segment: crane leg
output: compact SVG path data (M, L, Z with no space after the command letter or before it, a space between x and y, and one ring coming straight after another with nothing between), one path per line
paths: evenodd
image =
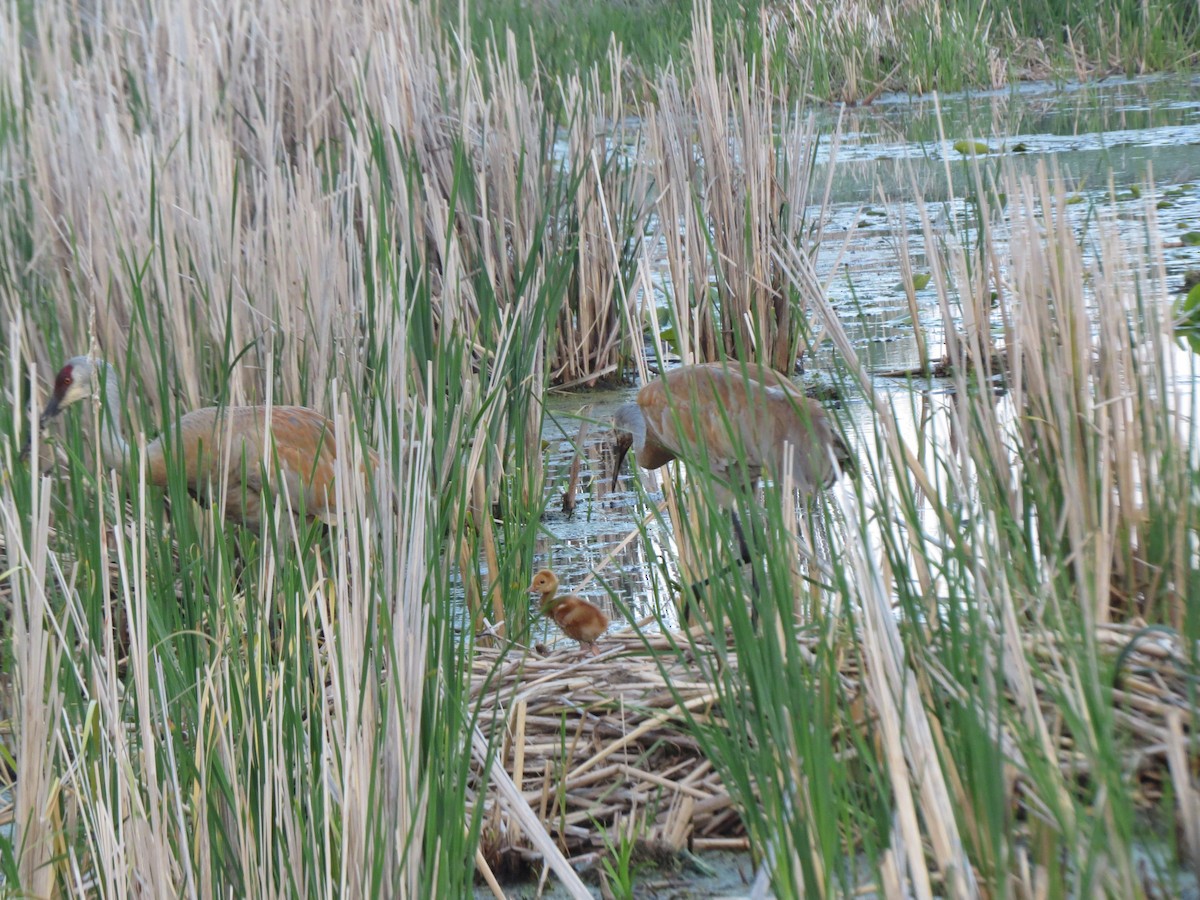
M731 516L741 555L740 564L744 565L751 562L751 554L736 510L731 510ZM751 609L751 620L753 629L757 629L758 623L758 617L757 600L759 592L755 570L751 565L751 578L753 599Z
M731 511L731 517L740 552L740 557L737 561L700 581L693 583L691 587L694 602L698 604L700 600L703 588L707 587L714 579L733 570L735 566L745 565L750 562L752 558L737 511ZM683 621L685 626L690 624L692 602L685 602L683 604ZM754 597L758 596L759 589L755 572L751 567L752 590ZM752 609L751 617L753 626L757 627L758 613L756 604Z
M740 552L740 563L743 564L750 562L751 558L751 554L745 538L740 519L736 511L731 511L731 517ZM755 591L757 592L757 585L754 584Z

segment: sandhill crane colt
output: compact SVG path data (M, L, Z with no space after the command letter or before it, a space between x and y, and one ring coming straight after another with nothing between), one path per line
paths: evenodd
M541 610L543 614L552 616L564 633L579 642L581 651L587 646L593 655L600 654L596 641L606 632L609 622L607 617L598 607L574 594L556 595L559 585L558 577L550 570L544 569L536 573L530 586L530 592L542 595Z
M332 421L306 407L276 406L256 407L206 407L182 415L172 436L172 453L181 457L189 492L199 500L211 500L225 494L224 517L258 531L263 513L263 493L268 487L288 500L293 510L332 525L337 516L334 486L337 452ZM124 469L131 451L122 434L119 415L120 398L116 374L111 365L102 360L79 355L67 361L56 377L53 393L40 418L41 428L73 403L99 395L103 406L100 437L103 459L109 467ZM164 488L168 485L168 468L163 435L146 445L144 453L148 482ZM368 449L368 466L376 466L376 455Z
M747 366L748 377L732 362L682 366L641 387L635 401L621 405L613 415L618 445L611 486L615 489L623 459L632 446L638 465L651 471L677 458L696 464L704 464L733 490L753 490L764 471L782 481L790 454L790 472L794 486L807 495L834 484L841 470L854 475L854 460L840 435L832 428L824 409L784 376L772 370ZM737 513L729 504L743 564L751 557ZM692 586L696 596L709 579Z

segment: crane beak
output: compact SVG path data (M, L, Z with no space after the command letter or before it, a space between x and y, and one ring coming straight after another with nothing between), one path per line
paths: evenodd
M633 435L628 432L617 432L616 441L616 455L611 482L611 491L616 490L621 467L626 456L632 445L633 439Z
M39 419L39 432L45 429L46 425L61 412L60 397L56 394L51 396ZM31 450L32 438L32 434L27 436L20 454L20 460L25 463L29 458Z
M41 434L52 419L62 411L62 399L58 394L54 394L46 404L46 409L42 410L41 418L37 420L37 433ZM34 434L31 430L25 437L25 444L20 451L20 461L25 462L29 460L29 453L34 445Z
M60 397L56 394L51 397L43 411L40 418L39 427L44 429L47 424L61 412Z

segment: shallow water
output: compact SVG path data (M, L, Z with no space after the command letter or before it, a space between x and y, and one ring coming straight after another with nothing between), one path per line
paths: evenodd
M755 863L748 852L707 851L681 862L678 869L657 867L647 864L639 871L634 883L636 896L670 898L674 900L735 900L748 897L755 873ZM571 895L552 877L542 890L535 881L504 884L505 895L513 900L561 900ZM474 892L476 900L493 897L485 886L477 885ZM603 896L599 886L591 884L592 873L585 873L585 878L594 897ZM775 894L768 892L766 898L773 898Z
M1068 182L1091 182L1090 188L1103 191L1110 172L1117 187L1146 180L1151 171L1158 184L1177 184L1194 179L1200 127L1200 77L1113 78L1096 84L1028 84L1009 89L942 96L883 95L870 107L823 111L817 118L824 131L830 131L841 115L843 140L838 153L838 176L834 198L839 201L874 201L879 185L893 197L912 196L914 184L928 201L946 198L947 162L957 197L969 188L963 154L953 148L956 141L969 139L985 142L992 152L980 159L992 159L1023 144L1025 157L1051 156Z
M1178 235L1200 229L1200 78L1115 79L1098 85L1025 85L1015 90L946 96L939 101L944 131L938 131L938 105L930 97L884 96L869 108L845 110L825 248L818 256L817 272L826 278L848 233L853 232L840 267L827 289L863 361L875 373L918 366L918 348L897 263L899 228L907 235L913 272L927 273L921 219L912 197L923 196L935 231L943 236L952 229L969 242L969 211L962 200L940 201L964 193L972 173L952 143L966 137L984 141L997 152L981 158L985 173L996 169L1001 147L1028 146L1019 158L1032 169L1043 158L1062 173L1081 201L1066 208L1080 234L1116 190L1116 221L1128 239L1144 237L1147 210L1156 216L1169 285L1175 290L1187 269L1200 268L1200 247L1184 246ZM536 562L554 567L564 586L602 605L619 628L624 618L599 579L603 579L635 618L653 615L652 597L672 595L666 579L677 575L672 568L653 565L653 556L673 558L669 531L652 524L649 551L637 537L620 547L646 509L637 502L628 461L617 493L608 491L612 457L606 426L592 426L585 442L578 509L570 518L561 512L558 497L566 483L581 415L602 423L635 389L618 392L550 395L545 423L547 492L553 495ZM895 405L904 441L944 441L952 396L944 383L914 393L901 380L879 377L874 383ZM941 357L941 314L932 284L916 295L931 358ZM836 412L852 435L873 434L870 407L851 398ZM834 357L827 345L806 362L805 385L832 380ZM1179 349L1181 379L1194 384L1196 371L1189 353ZM660 499L656 477L638 470L650 500ZM557 633L543 624L534 626L534 638L555 644ZM826 132L840 112L826 109L819 114ZM674 620L674 609L659 610L668 624ZM872 453L870 442L859 441L858 452ZM1141 185L1141 198L1131 196L1129 185ZM1002 242L1005 237L1003 221L994 232Z

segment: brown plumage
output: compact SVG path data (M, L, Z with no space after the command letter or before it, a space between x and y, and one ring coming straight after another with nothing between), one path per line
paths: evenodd
M784 475L786 446L792 446L792 477L796 488L807 494L833 484L840 470L854 474L853 457L821 407L784 376L772 370L747 366L748 379L733 362L682 366L640 388L635 401L621 405L613 417L618 436L612 484L615 489L623 458L631 447L641 468L656 469L677 458L703 464L732 485L752 487L766 470L778 481ZM737 471L744 456L745 471Z
M594 655L598 655L599 651L595 641L606 632L609 622L607 616L596 606L575 595L556 595L559 585L557 577L551 570L543 569L536 573L530 586L530 591L541 595L541 612L551 616L567 636L579 642L582 650L586 644Z
M258 530L263 514L263 493L268 489L287 500L292 510L331 524L337 519L334 486L337 452L332 421L306 407L278 406L260 407L207 407L184 414L171 432L170 453L181 458L190 494L211 503L225 493L224 517ZM80 356L67 361L56 377L54 391L40 419L42 427L68 406L80 400L98 395L105 408L101 416L101 451L107 466L124 469L131 451L123 436L119 417L120 399L116 374L106 361ZM148 481L163 488L168 484L167 448L162 435L146 445L144 453ZM368 465L376 465L375 455L368 450Z
M854 474L854 460L840 435L832 427L824 410L781 373L748 365L745 376L736 362L692 365L677 368L641 388L635 401L621 405L613 416L618 442L611 487L616 487L622 461L631 447L641 468L656 469L677 458L706 467L723 481L726 490L753 490L765 470L779 483L785 474L790 455L792 484L806 495L833 484L840 471ZM743 565L753 558L735 507L726 496L718 498L729 507ZM696 598L715 575L691 585ZM690 604L683 604L684 622L690 619ZM757 579L751 569L753 592L758 593ZM757 608L751 618L757 622Z

